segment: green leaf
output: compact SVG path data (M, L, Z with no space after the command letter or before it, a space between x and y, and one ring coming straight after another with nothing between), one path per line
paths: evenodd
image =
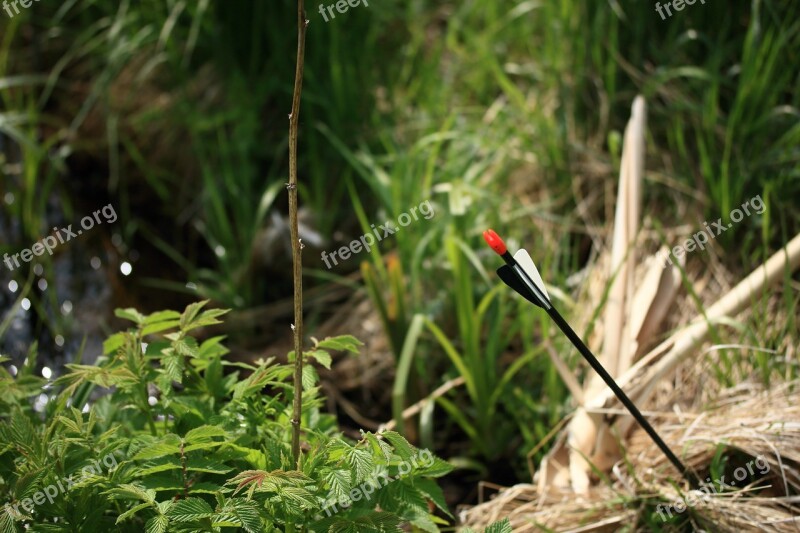
M177 320L169 320L158 322L153 323L145 326L142 331L142 335L149 335L162 332L168 330L178 327L181 321Z
M405 511L413 509L412 514L420 514L427 515L428 511L427 501L423 493L412 485L410 481L406 479L397 479L387 485L383 491L379 494L381 508L391 512L395 512L403 517Z
M206 340L199 346L198 357L205 359L210 359L227 354L230 351L220 343L225 339L225 336L216 336Z
M180 329L184 333L197 328L221 323L216 318L225 314L230 310L224 309L213 309L207 310L199 314L200 310L209 302L207 300L190 304L183 313L180 320Z
M183 467L179 457L175 456L163 458L156 464L146 463L136 469L136 477L140 478L167 471L174 470L181 470ZM158 488L149 486L147 486L151 488ZM159 489L163 489L163 487L158 487Z
M213 440L216 436L224 439L227 435L225 430L219 426L203 425L187 432L183 440L189 445L184 447L184 452L209 449L217 447L226 443L223 441L217 441Z
M355 473L355 478L352 484L357 484L361 482L371 475L375 465L373 457L366 451L358 448L353 447L346 453L345 457L348 464Z
M165 533L169 524L169 520L166 516L162 515L156 515L147 521L145 525L145 533Z
M132 321L138 325L142 325L145 319L145 317L135 309L131 308L124 309L115 309L115 316L128 320Z
M323 481L328 487L333 498L332 499L337 501L343 498L347 498L352 484L351 479L352 477L350 471L339 469L333 469L323 476Z
M185 309L180 318L180 328L182 331L186 331L186 329L195 319L202 308L204 306L208 303L209 300L203 300L203 301L191 303Z
M190 457L186 463L186 470L191 471L202 472L216 474L224 474L229 472L234 469L227 466L223 463L206 457Z
M311 389L315 387L319 379L319 377L314 367L309 365L304 365L302 369L302 381L303 391Z
M360 353L358 347L363 345L363 343L351 335L341 335L343 336L329 337L317 343L316 348L339 351L349 351L356 354Z
M191 430L186 433L184 440L188 443L205 442L209 441L215 437L221 437L223 438L227 436L227 432L222 428L218 426L206 425L191 429Z
M430 479L414 479L412 483L414 487L421 491L427 498L434 502L435 505L448 516L452 518L452 516L449 511L443 491L437 483Z
M41 486L40 483L45 474L45 470L41 469L37 469L26 473L22 475L18 478L14 487L14 494L17 500L21 500L32 495Z
M4 511L0 511L0 533L17 533L17 528L14 524L14 521L9 513Z
M390 513L369 510L371 511L364 511L362 515L352 511L348 513L348 516L336 516L324 520L319 523L322 527L315 527L314 531L326 531L329 533L383 533L401 531L401 519L395 515Z
M181 383L182 381L184 366L184 358L179 355L165 355L162 359L161 363L162 365L162 378L166 381L168 386L173 382ZM169 391L162 388L162 392L169 392Z
M215 495L219 494L223 487L217 483L207 482L196 482L191 485L189 492L191 494L206 494Z
M323 350L312 350L314 351L305 352L306 356L314 359L321 365L326 369L330 370L332 362L332 358L328 352Z
M126 511L119 516L114 524L118 524L121 522L134 515L139 511L146 508L152 507L154 505L151 503L146 503L142 503L138 504L131 508Z
M317 500L314 494L305 488L297 486L290 486L286 485L280 487L277 494L281 502L286 502L292 507L299 507L302 509L311 509L315 508L317 504Z
M117 487L115 487L106 492L106 493L119 499L125 499L142 500L151 504L155 504L156 490L147 490L137 485L131 484L122 484Z
M371 445L375 454L377 455L382 453L385 460L390 460L392 455L392 448L390 444L383 440L376 437L376 435L370 432L363 434L367 440Z
M117 333L110 336L103 342L103 353L106 355L114 354L124 345L126 341L130 336L130 334L125 332Z
M259 507L256 502L238 498L230 501L233 508L233 513L240 522L242 527L249 533L261 533L264 529L263 522L259 514Z
M220 324L222 322L216 318L228 313L229 309L211 309L206 311L205 311L186 328L185 327L184 332L197 328L212 325Z
M186 336L173 341L171 345L175 353L181 356L197 357L198 352L198 345L196 340L192 337Z
M133 457L134 460L143 460L154 459L166 456L180 453L180 448L181 440L177 435L171 434L167 434L159 441L148 445Z
M183 492L184 486L179 476L171 473L165 474L157 474L148 474L147 476L137 480L137 483L149 491L151 490L157 492ZM167 500L166 502L170 502L172 500ZM164 502L159 502L159 504L163 504Z
M410 459L414 454L414 449L406 439L398 433L393 431L385 431L379 434L387 439L391 443L394 448L396 453L404 460Z
M201 520L205 518L214 518L213 510L205 500L195 497L191 497L183 500L180 500L172 506L166 514L172 522L192 522Z
M143 323L146 326L168 321L179 320L181 315L179 312L172 310L165 310L153 313L145 317Z
M431 533L439 533L439 528L427 514L417 514L411 519L411 523L418 528L424 531Z
M432 463L428 466L421 466L418 470L414 471L416 475L437 478L450 473L455 468L451 464L435 456Z

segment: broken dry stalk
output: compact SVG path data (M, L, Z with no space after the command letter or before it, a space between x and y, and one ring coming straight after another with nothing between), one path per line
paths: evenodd
M303 320L302 293L302 245L299 238L298 221L297 174L297 151L300 107L304 67L305 39L308 22L305 17L304 0L298 0L298 42L296 67L291 114L289 116L289 180L288 185L290 229L293 267L293 282L294 322L293 327L295 360L293 386L294 392L292 426L292 451L295 465L299 470L300 452L300 429L302 414L302 381L303 359L302 342Z

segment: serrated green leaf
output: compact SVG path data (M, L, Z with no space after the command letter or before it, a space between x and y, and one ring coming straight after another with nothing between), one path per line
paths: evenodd
M184 311L181 315L180 322L180 329L183 330L195 319L202 308L204 306L208 303L208 300L204 300L199 302L195 302L188 305L187 306Z
M159 333L178 327L181 321L177 320L169 320L158 322L152 323L145 326L142 331L143 336Z
M17 480L14 487L14 495L18 501L30 496L37 491L40 486L40 483L46 472L42 469L38 469L26 473L20 476Z
M299 507L302 509L311 509L316 507L317 503L315 495L305 488L297 486L281 486L277 493L279 499L283 502L291 502L291 507Z
M352 478L350 471L339 469L332 469L323 476L323 482L327 485L334 500L338 500L342 498L347 498L352 484L351 480Z
M404 460L410 459L414 454L414 449L407 440L398 433L393 431L384 431L379 434L390 442L394 448L395 452Z
M348 351L356 354L360 353L358 347L363 345L363 343L351 335L341 335L343 336L329 337L319 342L316 346L318 348L339 351Z
M166 456L180 453L181 440L177 435L169 434L161 438L161 440L150 444L139 452L132 458L135 460L145 460L154 459Z
M123 346L130 336L130 334L125 332L116 333L108 337L103 343L103 353L106 355L114 354Z
M131 308L124 309L115 309L115 316L128 320L140 325L144 322L145 317L135 309Z
M198 357L205 359L210 359L227 354L230 351L220 343L227 337L223 336L217 336L204 340L198 349Z
M402 531L401 526L401 519L392 513L374 511L370 510L364 512L360 515L354 512L349 513L351 516L335 516L319 522L325 528L314 528L318 531L324 530L330 533L384 533Z
M437 525L431 519L427 514L418 514L411 519L411 523L418 528L424 531L431 533L439 533L439 529Z
M205 425L192 429L185 434L184 439L185 442L191 444L208 442L212 442L214 437L219 437L224 438L227 436L227 432L222 428L218 426L208 425Z
M443 491L437 483L430 479L414 479L412 482L414 487L421 491L427 498L434 502L437 507L448 516L452 518L452 516L449 511Z
M172 342L172 346L174 353L181 356L196 357L198 352L198 345L196 339L186 336L188 337L182 337L177 339Z
M182 356L178 355L169 355L162 358L162 369L164 378L172 382L176 382L181 383L182 381L184 366L184 360Z
M416 475L437 478L450 473L455 468L451 464L435 456L432 463L428 466L421 466L418 470L414 471Z
M147 490L137 485L131 484L122 484L107 491L106 494L116 497L116 499L126 499L141 500L155 505L155 499L156 491L152 490Z
M224 487L216 483L208 482L197 482L192 484L189 490L189 494L206 494L215 495L219 494Z
M315 387L319 379L318 374L313 366L308 365L304 365L302 369L302 374L301 378L302 384L304 390L309 390Z
M186 467L187 471L203 472L217 474L226 474L234 469L225 465L225 464L206 457L190 457L186 462Z
M156 515L151 518L146 522L145 527L145 533L165 533L169 524L169 520L166 516L162 515Z
M17 533L17 529L11 516L8 512L0 511L0 533Z
M160 473L150 474L137 480L137 483L149 491L151 490L157 492L182 492L184 489L184 485L179 475L168 473L166 474Z
M374 452L377 456L378 453L382 454L385 460L390 460L392 455L392 446L383 440L378 439L376 435L370 432L363 434L370 444Z
M355 473L353 484L359 484L369 476L371 475L375 467L375 463L373 458L367 451L353 447L346 453L345 457L347 463Z
M314 359L321 365L326 369L330 370L332 362L332 358L328 352L323 350L312 350L314 351L305 352L306 357L309 357Z
M216 318L225 314L230 310L224 309L212 309L199 313L203 306L208 303L208 299L204 301L190 304L183 313L180 320L180 328L184 333L197 328L221 323Z
M404 515L399 511L407 511L410 507L414 513L427 514L428 510L427 500L422 492L413 486L409 480L403 479L397 479L386 486L386 490L381 492L380 498L381 507L388 511L395 512L401 516Z
M175 320L179 320L181 315L179 312L172 310L165 310L153 313L145 317L143 321L143 325L150 325L163 322Z
M170 456L166 457L160 458L158 463L152 463L148 462L142 465L136 471L136 477L141 477L150 476L157 473L174 470L180 470L183 466L178 456Z
M195 497L192 497L177 501L165 515L172 521L179 522L192 522L208 518L213 518L213 510L205 500Z
M240 522L242 527L249 533L261 533L263 530L263 522L259 514L259 507L257 503L253 501L249 501L241 498L235 498L229 502L232 508L232 512Z
M134 515L139 511L143 509L148 508L154 506L150 503L140 503L129 509L123 513L119 515L115 523L118 524L121 522Z
M7 433L11 443L18 448L24 450L29 457L39 457L40 439L35 427L27 416L21 412L17 412L12 418L11 423L7 426Z

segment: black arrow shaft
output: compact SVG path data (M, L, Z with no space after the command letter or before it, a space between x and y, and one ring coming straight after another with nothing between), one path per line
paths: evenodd
M699 488L699 481L696 477L680 460L671 450L630 399L566 321L525 271L507 250L501 256L524 285L563 332L590 365L599 375L620 401L675 467L690 484L694 488Z
M695 475L686 467L661 438L627 395L618 385L612 377L555 308L551 306L547 311L549 315L589 364L599 375L620 401L627 409L638 423L648 434L653 441L694 489L699 486L699 482Z

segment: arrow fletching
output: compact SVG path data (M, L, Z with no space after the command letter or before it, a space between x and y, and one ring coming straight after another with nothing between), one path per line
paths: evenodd
M544 308L541 304L527 287L519 279L513 270L507 265L502 265L496 272L503 282L527 300L535 305Z
M548 300L550 299L540 274L528 252L524 249L519 249L513 256L516 261L528 275L531 279L547 298Z

